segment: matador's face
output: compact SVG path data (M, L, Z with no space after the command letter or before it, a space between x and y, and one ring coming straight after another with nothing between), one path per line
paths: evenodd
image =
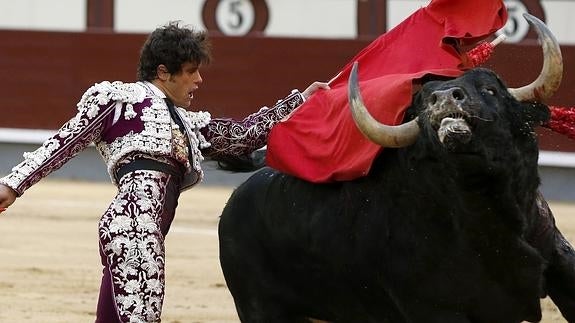
M200 84L203 81L199 71L200 65L190 62L182 64L182 68L180 72L174 74L170 74L165 81L162 81L162 89L166 95L173 101L176 106L187 108L191 105L191 101L193 97L193 92L198 89Z

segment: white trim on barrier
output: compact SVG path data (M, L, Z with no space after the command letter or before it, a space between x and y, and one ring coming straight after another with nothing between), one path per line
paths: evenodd
M564 167L575 168L575 153L570 152L548 151L540 151L539 156L538 164L541 166L554 167Z
M0 143L36 144L40 144L55 134L57 130L30 129L10 128L0 128ZM540 151L539 160L539 166L556 167L564 167L575 168L575 153L569 152L547 151Z
M55 134L57 130L28 129L12 128L0 128L0 142L5 143L37 144L40 144Z
M37 129L11 128L0 128L0 143L28 144L35 144L39 145L52 136L56 134L57 130ZM89 145L93 147L93 144Z

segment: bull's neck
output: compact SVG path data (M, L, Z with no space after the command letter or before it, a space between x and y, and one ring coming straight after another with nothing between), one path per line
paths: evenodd
M526 212L532 206L539 184L539 178L537 166L537 151L522 155L509 151L497 156L462 155L442 153L436 154L421 154L421 148L413 147L409 149L397 150L394 158L398 169L389 171L383 176L394 176L398 182L405 186L404 190L413 194L413 199L422 198L431 201L437 205L437 215L430 211L429 216L445 216L440 213L452 210L463 210L466 214L460 220L472 226L485 221L500 223L509 229L518 232L524 230Z

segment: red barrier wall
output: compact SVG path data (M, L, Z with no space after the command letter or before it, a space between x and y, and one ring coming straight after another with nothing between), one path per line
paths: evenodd
M139 50L146 36L142 34L43 32L1 30L0 36L0 127L55 129L75 114L75 105L85 90L94 83L104 80L134 81ZM209 110L215 116L241 117L266 105L270 105L294 88L303 89L314 80L328 80L361 49L370 41L348 40L276 38L252 37L223 37L213 36L212 40L214 49L214 63L203 70L204 83L195 95L194 110ZM496 70L509 86L519 86L534 79L538 74L541 64L540 48L535 42L522 45L499 45L487 66ZM562 46L566 72L561 88L549 103L555 105L575 105L575 46ZM575 151L575 144L569 140L542 130L542 148L552 150Z

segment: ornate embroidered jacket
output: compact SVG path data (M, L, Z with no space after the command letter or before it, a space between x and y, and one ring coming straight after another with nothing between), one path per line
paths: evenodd
M130 155L137 154L158 160L167 159L175 160L185 166L187 171L182 186L183 191L201 180L203 174L200 163L205 157L214 158L221 156L239 156L248 154L266 144L267 135L272 126L288 115L296 107L305 101L303 96L296 90L270 108L264 107L240 121L227 118L212 118L208 112L193 112L177 107L177 112L183 122L186 129L180 129L171 118L162 92L149 82L128 83L104 81L93 86L86 91L77 105L79 111L73 118L63 125L55 135L48 139L35 151L24 153L24 160L12 169L11 173L0 179L0 183L7 185L15 190L19 196L31 186L60 167L91 143L95 144L105 163L112 182L116 184L115 172L119 164Z

